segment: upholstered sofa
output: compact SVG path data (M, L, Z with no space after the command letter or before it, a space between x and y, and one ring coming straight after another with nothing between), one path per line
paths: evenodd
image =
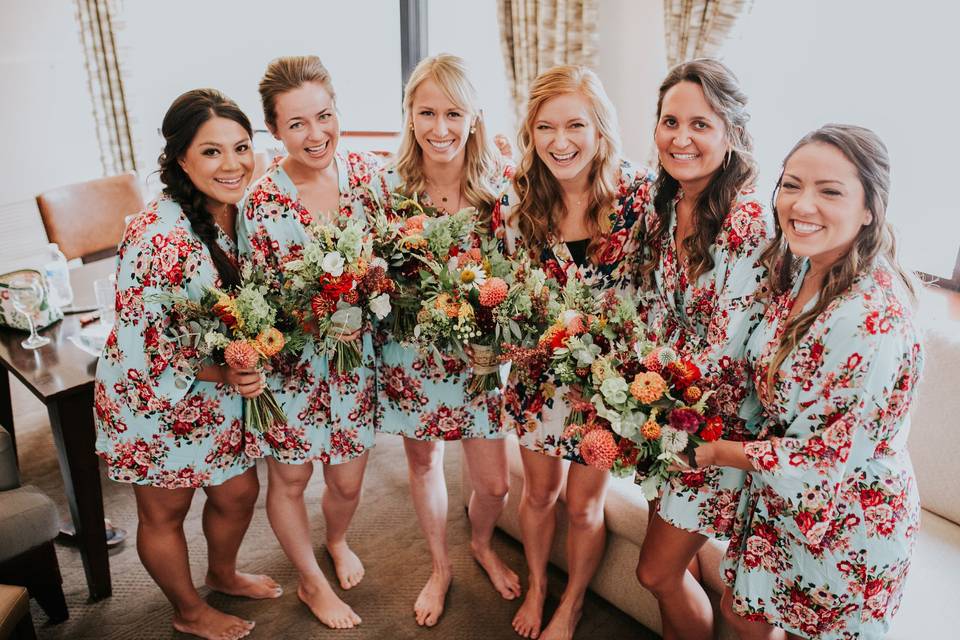
M924 508L919 539L901 608L888 637L897 640L960 637L960 607L956 604L960 586L960 386L960 336L930 330L926 336L927 362L912 420L910 447ZM612 483L605 509L608 543L601 566L591 585L592 590L653 631L660 632L661 624L655 599L635 579L635 566L647 524L647 504L632 481L615 479ZM502 530L520 540L520 530L517 512L523 481L519 452L514 438L510 448L510 468L511 484L509 502L498 524ZM705 587L717 607L722 589L718 568L725 546L711 540L699 553ZM565 570L566 562L563 542L566 534L561 517L551 558L554 564ZM723 625L718 614L720 640L735 639L734 633ZM466 502L470 492L469 476L463 471L463 497Z

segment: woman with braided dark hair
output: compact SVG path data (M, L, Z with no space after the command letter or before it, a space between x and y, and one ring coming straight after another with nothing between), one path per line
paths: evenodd
M159 161L164 193L129 223L120 246L117 278L116 323L98 365L95 394L99 455L105 459L111 479L133 484L139 515L137 546L143 564L174 607L173 626L180 631L213 640L232 640L249 635L254 623L214 609L201 598L192 582L183 523L197 487L207 493L202 526L208 542L207 587L232 595L269 599L281 595L280 586L267 576L239 573L236 568L237 551L252 517L259 486L253 461L243 448L242 398L259 396L264 384L259 372L216 365L200 360L191 346L182 344L170 331L175 322L169 304L158 302L156 293L173 294L199 300L206 287L238 284L235 225L237 206L253 172L250 123L237 105L214 89L199 89L182 94L170 107L161 126L166 145Z

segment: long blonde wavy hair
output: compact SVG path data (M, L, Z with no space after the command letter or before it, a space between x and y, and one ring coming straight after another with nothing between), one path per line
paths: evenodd
M791 318L787 324L779 348L771 360L766 379L768 389L783 362L798 345L819 315L836 299L847 291L858 277L872 267L877 256L884 258L910 295L915 301L918 285L916 277L901 266L897 260L895 235L886 217L890 185L890 162L886 146L873 131L860 126L840 124L828 124L803 137L791 150L784 160L784 167L796 151L809 144L817 143L831 145L840 151L855 167L864 192L865 205L872 215L871 221L861 227L849 251L832 265L826 275L817 301L812 308ZM772 243L761 256L769 274L770 292L773 296L781 295L793 289L799 260L793 255L785 238L776 212L776 201L783 178L783 168L772 197L775 226L775 235Z
M426 179L423 169L423 152L415 137L413 129L413 103L416 92L422 83L428 80L434 81L448 99L467 114L473 130L468 136L465 146L465 173L463 183L464 197L468 205L477 209L482 227L488 225L491 213L498 196L491 187L491 180L500 170L497 158L488 139L476 90L470 81L466 64L459 56L442 53L424 59L414 69L406 85L404 95L404 120L403 135L395 162L395 168L404 185L403 189L407 195L422 194L426 188Z
M534 127L539 111L545 102L559 95L577 93L588 99L600 138L598 148L589 169L589 181L592 189L586 214L590 237L587 253L593 260L603 243L603 236L610 231L609 213L617 198L621 148L616 112L597 75L586 67L575 65L564 65L554 67L540 74L532 83L526 109L526 115L518 137L521 159L514 178L514 187L518 200L515 210L523 242L532 250L531 254L536 260L544 248L551 246L557 239L554 229L567 212L559 183L537 154L534 143Z

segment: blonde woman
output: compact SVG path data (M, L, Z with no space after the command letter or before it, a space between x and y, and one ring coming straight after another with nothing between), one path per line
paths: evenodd
M333 560L341 589L351 589L365 574L362 563L346 542L346 531L359 502L367 455L374 442L375 379L372 338L368 330L341 339L362 341L363 364L354 371L340 372L309 344L299 360L283 362L268 380L290 421L285 427L276 426L248 447L267 457L269 476L267 513L277 538L299 574L298 595L320 621L332 628L350 628L360 623L360 617L331 589L314 556L304 495L315 461L322 462L325 484L322 506L326 527L326 547ZM240 252L246 260L282 279L282 264L300 253L310 237L309 225L314 221L332 222L349 217L366 218L369 201L369 184L378 164L370 154L342 153L337 149L340 130L333 85L329 73L316 56L282 57L271 62L259 86L266 123L272 134L283 143L289 155L274 162L247 194L240 224Z
M471 368L456 357L445 355L442 368L431 357L401 345L385 334L379 364L378 389L381 431L403 435L413 502L432 555L432 573L413 607L418 625L435 626L441 614L452 576L446 536L447 494L442 463L444 441L461 441L474 490L469 503L472 553L502 597L509 600L520 596L519 579L490 546L494 527L504 505L509 484L500 391L472 394L467 391ZM394 192L417 197L426 204L451 213L470 206L476 210L481 235L489 231L491 218L499 208L499 196L509 183L509 168L503 165L487 137L476 94L462 59L447 53L422 60L411 74L404 94L404 135L395 163L380 174L383 202L389 203ZM478 247L481 236L472 239Z
M513 181L513 192L507 196L499 231L511 251L522 245L560 285L573 278L587 282L598 295L607 291L632 292L640 245L640 220L650 206L649 189L654 177L648 170L635 167L622 158L615 112L596 74L582 66L558 66L543 73L532 83L526 114L519 137L521 161ZM610 474L584 464L575 442L564 437L564 422L570 411L569 396L544 379L530 388L512 380L505 392L506 415L520 438L525 481L520 506L521 531L530 575L526 596L512 624L523 638L571 639L581 613L585 591L599 564L605 544L603 505ZM546 568L555 528L555 508L565 476L569 531L567 546L569 579L559 605L549 625L541 631L546 588ZM568 470L563 460L572 460Z

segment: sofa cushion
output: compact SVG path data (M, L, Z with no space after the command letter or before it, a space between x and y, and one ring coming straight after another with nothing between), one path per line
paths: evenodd
M55 538L59 530L59 520L55 505L45 494L35 487L28 485L16 489L0 492L0 561L4 561Z
M904 640L920 638L937 638L956 637L960 626L960 609L956 605L957 590L960 573L960 527L948 520L928 511L923 511L919 538L912 560L899 613L894 618L887 640Z
M940 331L928 330L925 335L926 361L912 415L909 449L918 483L922 505L926 509L960 525L960 495L956 490L958 476L956 461L960 459L960 440L957 436L957 429L960 424L960 392L956 389L957 369L960 365L960 336L952 337Z

